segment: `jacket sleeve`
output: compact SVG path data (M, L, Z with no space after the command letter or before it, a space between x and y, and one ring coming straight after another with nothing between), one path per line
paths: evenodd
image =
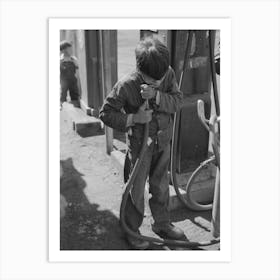
M168 92L161 92L160 90L160 100L158 106L158 111L161 112L170 113L174 113L179 110L181 105L182 105L183 99L183 95L181 91L179 89L174 71L171 67L170 69L170 73L168 77L169 88Z
M123 113L122 109L127 101L125 88L121 85L120 84L116 84L110 93L106 98L102 107L99 114L100 119L102 120L104 124L114 129L118 130L122 132L126 132L129 128L128 126L127 128L127 121L128 115L124 113Z

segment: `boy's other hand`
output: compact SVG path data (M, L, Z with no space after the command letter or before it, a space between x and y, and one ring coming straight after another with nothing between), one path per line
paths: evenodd
M156 90L152 87L146 84L142 84L141 87L141 95L143 99L151 99L155 97L156 95Z
M144 103L139 109L137 113L133 115L133 122L136 123L142 123L142 124L150 122L152 119L152 114L153 110L145 110L146 104Z

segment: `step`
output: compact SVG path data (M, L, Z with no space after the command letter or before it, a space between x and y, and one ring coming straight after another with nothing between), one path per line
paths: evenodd
M82 137L87 137L91 136L102 135L104 134L104 130L102 122L97 118L92 116L87 115L81 108L77 107L73 104L72 103L64 102L63 105L62 110L66 111L66 112L72 121L73 125L73 130L77 133Z

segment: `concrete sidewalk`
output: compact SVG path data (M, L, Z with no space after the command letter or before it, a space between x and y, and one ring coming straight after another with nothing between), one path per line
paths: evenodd
M122 170L120 170L110 156L106 155L105 135L101 135L86 137L82 137L73 130L73 123L66 110L62 108L60 120L60 140L61 182L60 193L65 206L65 212L61 220L61 250L125 250L129 249L119 226L119 210L123 188ZM192 241L199 241L211 239L210 226L211 212L193 212L182 208L171 212L172 222L183 229L188 239ZM144 222L141 228L141 232L150 236L156 236L151 230L152 217L147 207L146 215ZM169 250L170 248L154 245L149 249L154 250ZM213 245L203 249L217 250L220 245Z

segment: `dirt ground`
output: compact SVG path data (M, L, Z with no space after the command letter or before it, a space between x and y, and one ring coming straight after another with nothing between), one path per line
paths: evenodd
M123 187L123 178L110 157L105 152L105 135L86 137L81 137L73 131L72 122L65 110L62 109L60 119L60 150L61 182L60 186L62 213L60 233L60 246L61 250L125 250L130 249L126 242L123 234L119 225L119 211ZM208 240L212 238L210 231L211 211L201 212L195 212L187 211L184 208L171 212L171 218L175 225L181 227L184 231L187 238L192 241L199 241ZM151 224L153 221L150 211L146 211L146 216L140 231L144 234L157 237L151 230ZM156 245L152 245L149 249L154 250L169 250L174 248ZM211 245L208 249L218 249L218 245Z
M65 216L61 220L61 249L81 250L104 249L127 249L126 243L122 240L117 217L122 189L122 181L121 176L110 160L105 151L105 135L92 137L83 138L76 134L72 129L72 123L63 110L61 112L61 139L60 143L61 169L63 173L61 180L61 194L66 200Z

